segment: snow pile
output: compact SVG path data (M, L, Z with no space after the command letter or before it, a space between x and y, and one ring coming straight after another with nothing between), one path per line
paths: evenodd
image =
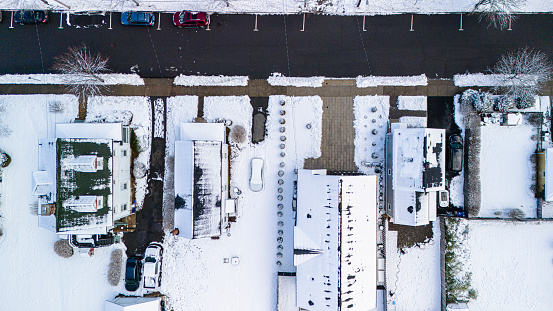
M534 128L526 123L518 126L511 127L495 125L481 126L480 181L481 179L481 207L478 217L508 217L508 212L515 208L519 208L525 213L525 217L536 217L536 200L531 189L533 185L532 177L536 174L530 159L537 147L536 142L531 138L534 133Z
M429 83L426 75L422 74L417 76L389 76L391 77L383 76L367 76L369 77L358 76L356 79L357 87L362 88L368 87L385 86L425 86Z
M268 78L268 83L273 86L283 86L306 87L322 87L323 81L324 83L325 78L320 76L316 77L286 77L279 73L273 73L273 75Z
M68 75L56 74L40 74L18 75L13 75L9 74L7 75L0 75L0 84L47 84L62 85L67 84ZM144 81L138 74L124 74L115 73L111 74L99 74L98 76L104 80L103 85L116 85L120 84L129 85L144 85Z
M322 116L322 100L318 97L297 97L273 96L269 98L268 116L266 124L267 134L265 140L255 145L251 143L251 123L253 110L248 97L205 97L203 117L209 122L226 120L232 122L230 127L241 125L246 129L249 140L239 145L231 144L230 196L237 198L237 221L217 240L205 239L189 240L179 237L168 236L164 243L165 248L161 292L169 297L169 309L180 310L272 310L276 304L277 271L296 272L293 263L293 237L294 213L291 207L293 188L293 182L296 178L294 171L295 167L302 168L304 157L320 154L320 143ZM250 162L253 157L263 158L264 162L264 191L252 192L249 187ZM174 144L174 134L168 134L168 146ZM170 159L167 158L166 177L170 173ZM230 263L232 257L238 257L238 266ZM241 190L241 195L235 195L234 188ZM278 237L282 238L281 245L277 241ZM316 143L304 143L314 139ZM311 129L307 129L306 124L311 124ZM279 203L283 205L282 209L277 208ZM279 269L276 261L282 262ZM279 132L285 126L285 133ZM282 184L277 183L278 178L282 180ZM287 137L283 142L281 136ZM281 157L281 151L286 155Z
M247 86L249 78L248 76L225 76L221 75L217 76L188 76L182 74L174 78L174 85L189 86Z
M399 118L399 122L407 124L408 129L409 128L426 128L427 124L427 118L425 117L404 116Z
M151 128L152 124L151 107L148 97L112 96L102 96L100 97L91 97L88 101L86 122L107 122L130 121L130 124L122 124L128 125L132 128L137 138L141 151L133 163L141 163L148 167L149 165L151 146ZM146 193L147 183L147 178L135 179L135 198L138 206L142 206L143 201Z
M42 138L53 137L55 123L70 122L78 116L78 103L76 97L69 95L12 95L0 97L0 125L10 130L0 137L0 147L13 158L9 167L3 169L3 181L0 185L1 214L0 223L3 233L0 239L0 274L2 278L0 285L0 304L3 310L40 310L47 311L70 310L82 310L84 305L89 310L103 310L104 300L111 299L124 290L123 279L116 288L109 285L107 275L111 252L115 248L120 248L122 245L96 249L93 258L86 258L75 255L68 259L62 258L55 254L53 247L58 238L55 233L39 227L36 215L30 207L37 199L31 195L31 172L37 169L38 157L38 139ZM50 112L50 104L56 102L57 113Z
M398 311L437 311L441 310L441 289L440 256L440 234L439 221L433 222L433 238L426 243L403 250L403 254L396 248L397 242L397 231L386 230L386 267L387 289L390 294L387 300L387 309Z
M552 238L553 222L516 222L496 220L492 221L475 221L470 221L470 229L468 242L471 250L472 286L478 293L478 298L469 303L470 310L551 310L553 306L553 296L550 291L553 286L553 266L551 262L553 257Z
M367 167L367 163L382 163L385 159L384 149L385 145L385 137L388 126L389 106L390 108L389 96L356 96L354 99L354 110L355 122L354 120L355 136L354 144L355 146L354 161L357 167L366 174L374 173L374 169Z
M453 177L449 185L450 199L451 204L457 207L464 207L464 169L467 163L464 163L462 170L457 176ZM454 121L457 126L461 129L461 136L466 145L465 136L465 129L464 116L461 110L460 105L460 95L455 95L454 100Z
M427 97L425 96L398 96L397 105L398 109L401 110L424 111L428 110L427 109Z
M198 96L177 96L167 98L166 127L166 151L164 179L164 202L162 210L164 222L163 227L166 230L172 230L174 226L174 165L174 158L175 154L174 147L174 142L180 139L179 125L182 123L189 123L194 121L198 114Z
M506 80L506 75L494 74L490 74L477 73L473 74L458 74L454 75L454 82L455 86L462 87L471 87L476 86L489 87L505 85L509 85L508 80ZM524 78L525 81L535 81L535 79L531 79L531 76Z

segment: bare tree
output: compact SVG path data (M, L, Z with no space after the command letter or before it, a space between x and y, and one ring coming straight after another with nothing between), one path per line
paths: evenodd
M512 14L527 0L478 0L476 4L475 4L471 13L472 14L479 13L479 21L485 19L488 21L489 25L502 30L508 27L510 23L517 18Z
M552 78L552 65L544 52L529 50L528 48L524 48L512 53L512 52L502 56L498 62L491 71L493 74L497 74L501 79L500 83L492 88L496 94L501 94L512 98L515 102L518 108L527 108L533 105L534 101L534 97L540 93L543 87Z
M100 95L109 89L104 83L105 81L99 75L110 71L107 65L109 58L103 56L99 53L93 55L84 43L81 45L69 48L67 52L57 57L52 68L65 76L65 82L67 83L69 92L78 96L82 100L86 101L87 97Z

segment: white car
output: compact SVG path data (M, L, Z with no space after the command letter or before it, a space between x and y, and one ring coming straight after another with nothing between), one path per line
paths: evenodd
M162 246L158 243L153 242L147 247L144 255L143 264L143 285L145 289L150 290L157 290L160 285L161 275L160 277L161 263L163 250Z
M253 158L251 161L251 166L250 185L250 189L255 192L259 192L259 191L263 190L263 167L264 163L263 159L259 158Z

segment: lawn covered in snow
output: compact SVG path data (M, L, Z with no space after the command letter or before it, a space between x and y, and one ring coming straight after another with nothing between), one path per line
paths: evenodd
M508 217L509 211L515 208L519 208L525 213L525 217L536 217L536 200L531 190L532 178L535 174L535 169L529 158L535 151L537 146L535 141L531 138L534 133L534 126L524 124L511 127L495 125L481 126L480 165L481 195L481 205L478 217Z
M539 310L553 310L553 297L552 293L553 283L553 222L518 222L499 220L471 220L469 226L470 230L468 241L471 253L470 265L472 266L472 286L478 293L477 299L469 303L470 310L500 310L504 311Z
M440 234L439 220L433 223L433 238L426 243L414 246L410 248L397 249L397 231L386 230L386 280L388 293L387 302L387 310L394 311L441 311L441 283L440 260Z
M237 220L218 240L206 239L189 240L168 235L164 242L163 276L161 290L169 299L169 307L177 310L275 310L277 301L277 271L294 272L293 259L293 235L294 215L291 207L293 182L297 177L293 169L303 167L304 158L320 156L322 111L322 100L319 96L301 97L273 96L269 98L268 116L266 125L267 133L265 140L257 144L251 144L252 114L253 110L248 96L215 96L205 98L203 115L207 122L231 121L230 127L243 126L246 131L246 142L229 141L231 148L230 158L231 166L230 182L231 196L237 198ZM260 192L252 192L249 187L250 162L253 157L263 158L264 162L264 189ZM181 117L173 111L168 119L168 129L191 117ZM168 149L178 137L168 131ZM166 178L171 175L171 159L167 158ZM230 258L239 257L238 266L223 261ZM233 188L240 189L241 195L234 194ZM170 197L166 195L166 204L170 204ZM283 204L283 209L278 208L279 203ZM276 240L283 237L282 244ZM281 127L285 127L284 133L280 132ZM197 102L197 96L190 100ZM276 182L282 178L282 185ZM278 200L279 195L283 196L282 200Z
M37 199L31 195L31 172L37 169L38 157L38 138L53 137L54 123L71 122L78 114L78 105L76 97L69 95L2 95L0 99L0 148L9 154L12 159L11 164L3 170L3 181L0 185L0 224L3 234L0 238L0 275L2 280L0 284L0 310L39 310L43 311L78 310L103 310L104 300L111 299L123 290L123 281L116 287L112 287L107 280L108 265L112 249L124 246L116 245L107 248L96 249L94 257L84 258L77 255L67 259L61 258L53 252L53 245L58 238L55 233L39 227L35 207L30 207Z

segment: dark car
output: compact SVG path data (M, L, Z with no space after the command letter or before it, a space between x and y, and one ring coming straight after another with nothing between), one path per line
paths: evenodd
M449 137L449 160L448 164L450 171L461 172L463 165L463 138L459 135L456 134Z
M125 274L125 286L126 290L131 291L135 291L139 288L140 284L141 274L141 259L137 257L131 257L127 259Z
M205 12L199 12L181 11L183 12L178 12L173 15L173 23L180 28L184 27L185 28L204 28L210 24L210 16Z
M32 24L47 23L48 21L48 11L26 10L19 10L21 11L17 11L14 15L14 21L15 23L26 24Z
M155 17L153 13L149 12L123 12L121 16L121 23L124 25L136 25L153 26L155 23Z

